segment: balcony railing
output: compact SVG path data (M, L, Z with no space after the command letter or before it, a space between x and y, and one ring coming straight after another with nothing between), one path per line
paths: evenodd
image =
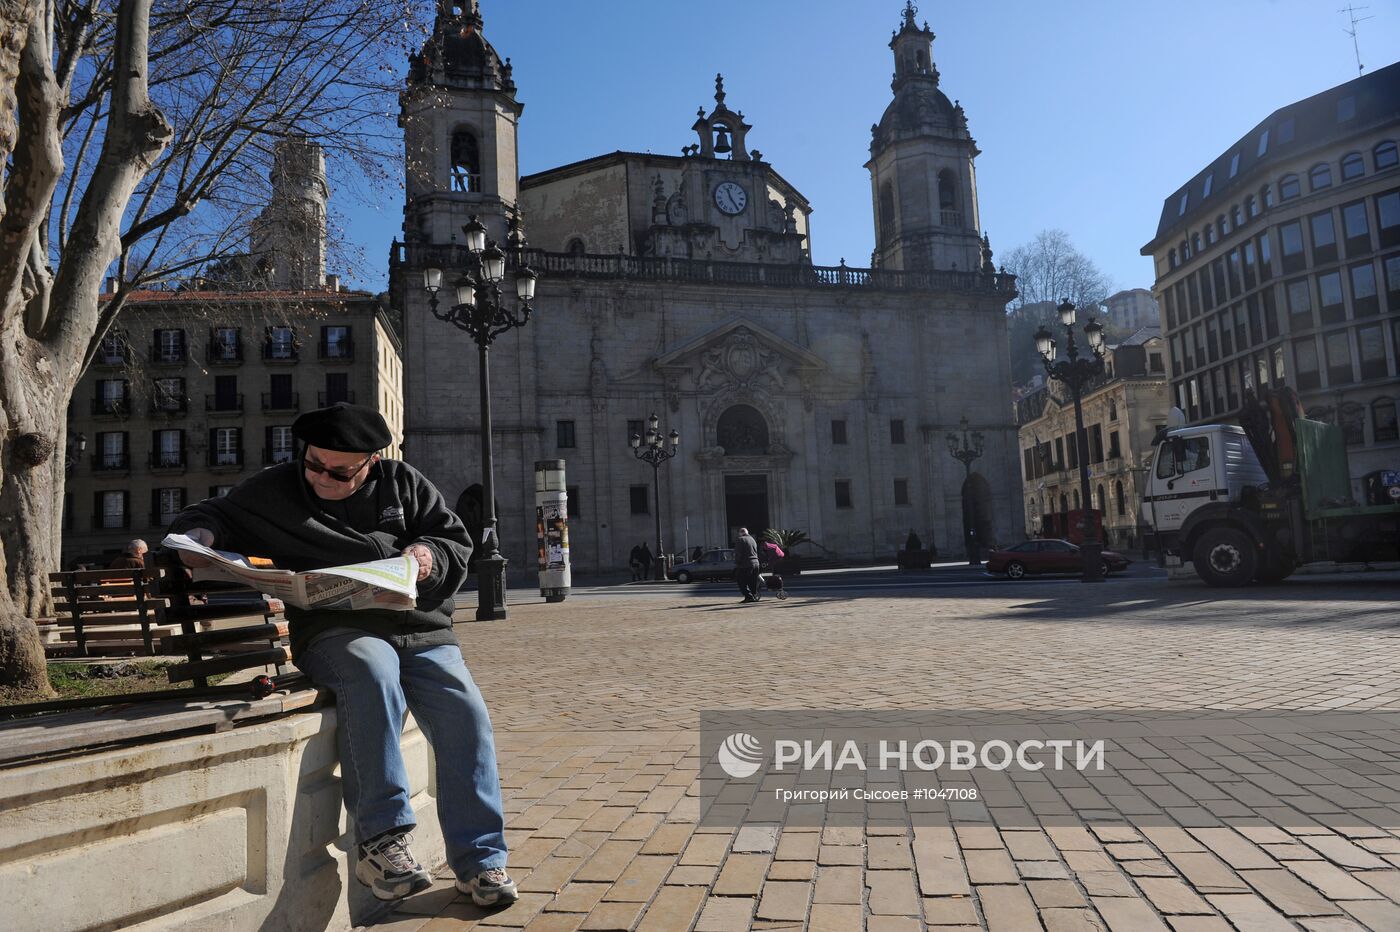
M109 472L128 471L130 467L130 453L123 452L121 453L97 453L92 456L92 469L96 472Z
M206 361L213 365L224 365L241 363L243 359L243 347L241 341L230 343L214 340L210 340L206 349Z
M321 360L340 360L349 361L354 359L354 347L353 338L347 337L342 339L333 341L321 340L318 344L318 355Z
M148 358L152 365L179 365L185 362L188 355L186 347L183 343L176 346L172 346L160 344L152 344Z
M326 407L340 402L355 403L355 394L353 390L348 390L339 392L318 392L318 407Z
M244 395L240 393L229 396L221 396L217 394L205 394L205 411L213 414L226 413L239 413L243 411L244 403Z
M228 467L241 467L244 461L243 450L240 448L236 450L209 450L208 455L208 464L211 468Z
M940 209L940 216L941 225L945 227L952 227L961 228L963 225L963 216L962 211L946 209Z
M105 514L92 516L92 526L94 530L123 530L128 528L129 520L126 514L109 515Z
M150 452L148 459L148 467L154 470L169 469L186 469L187 459L184 451L157 451Z
M181 396L177 397L165 396L159 396L151 399L150 406L150 414L181 414L186 412L188 407L187 397Z
M270 465L290 462L296 457L293 449L273 449L263 448L263 464Z
M281 362L296 362L299 357L299 348L296 343L274 342L264 342L262 349L262 357L264 361Z
M92 404L92 415L97 416L124 416L131 413L130 395L126 395L114 398L94 398Z
M299 409L299 392L289 393L262 393L262 411L295 411Z

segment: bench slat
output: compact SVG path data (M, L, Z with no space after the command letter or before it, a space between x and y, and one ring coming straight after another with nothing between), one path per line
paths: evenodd
M200 647L234 643L259 639L266 640L285 637L287 633L287 624L283 622L209 631L190 635L178 634L162 639L165 648L182 651L194 647Z
M166 670L169 681L173 683L183 680L263 666L290 662L291 656L289 647L280 647L272 649L263 650L230 656L173 665Z

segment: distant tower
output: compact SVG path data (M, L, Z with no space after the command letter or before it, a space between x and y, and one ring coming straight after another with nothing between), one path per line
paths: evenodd
M503 62L482 33L483 23L477 0L439 0L432 38L410 60L406 88L402 95L400 123L405 135L406 196L403 233L405 243L450 243L473 213L487 225L490 238L505 241L508 219L515 217L518 193L517 123L524 106L516 101L509 60Z
M270 287L282 289L314 289L324 287L327 249L326 216L328 196L324 157L321 146L300 136L290 136L276 144L271 175L272 196L268 205L252 223L251 244L260 279Z
M916 25L917 6L907 0L902 24L889 43L895 58L894 98L877 125L872 126L871 159L865 164L871 174L878 264L891 270L952 269L974 271L982 266L982 247L973 159L980 153L968 130L965 113L939 90L939 76L932 60L933 31Z

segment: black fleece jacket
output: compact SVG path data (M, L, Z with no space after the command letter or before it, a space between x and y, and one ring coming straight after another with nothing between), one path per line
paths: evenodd
M424 544L434 553L430 576L418 583L418 600L414 610L307 610L289 606L286 611L294 659L317 632L336 625L358 628L384 638L399 647L425 647L456 642L451 629L455 592L465 579L472 546L464 526L433 484L414 468L400 461L382 460L373 467L366 483L345 501L325 501L316 496L304 480L300 460L267 468L238 484L224 497L207 499L183 510L169 528L173 534L204 526L213 533L215 548L270 558L278 568L303 571L392 557L414 542Z

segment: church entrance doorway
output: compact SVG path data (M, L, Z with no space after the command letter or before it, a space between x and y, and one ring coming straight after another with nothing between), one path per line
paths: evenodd
M724 479L727 535L727 543L732 543L737 537L739 527L747 527L755 539L759 539L769 526L769 500L768 480L766 475L726 475Z

